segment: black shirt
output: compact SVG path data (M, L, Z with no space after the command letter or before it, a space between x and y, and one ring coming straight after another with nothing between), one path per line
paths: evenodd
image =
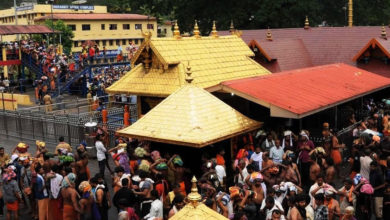
M371 184L373 188L377 187L383 184L384 184L384 178L383 173L377 170L373 171L374 170L370 171L370 184ZM376 197L383 197L384 193L384 186L383 188L376 190L374 190L374 192L373 196Z
M114 207L115 205L118 209L119 208L119 204L117 203L121 200L119 199L125 198L127 201L127 207L131 207L135 204L136 200L135 196L132 190L129 189L125 187L123 187L120 189L114 194L113 201Z

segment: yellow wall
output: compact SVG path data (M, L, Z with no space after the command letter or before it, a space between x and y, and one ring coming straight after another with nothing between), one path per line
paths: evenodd
M140 45L143 38L141 30L135 30L135 24L142 24L142 29L147 30L148 20L115 20L111 21L105 20L68 20L70 21L64 20L65 24L70 25L76 25L76 30L74 31L74 36L73 41L77 41L78 47L74 47L75 43L73 45L72 51L75 52L81 51L82 47L81 48L82 41L91 40L99 40L100 49L103 49L103 40L106 40L106 50L116 50L118 47L116 40L119 40L119 45L123 46L129 44L129 41L133 41L139 45ZM47 15L50 15L51 11L51 5L38 5L34 5L33 10L18 11L18 25L27 24L34 24L34 19ZM84 10L54 9L52 13L107 13L107 6L94 6L94 11ZM14 17L14 8L9 9L0 10L0 24L9 25L15 24ZM16 39L16 36L12 35L8 36L2 36L2 41L12 41ZM157 25L156 21L149 21L149 23L154 25L153 34L153 36L157 36ZM90 24L90 31L82 31L82 24ZM109 30L110 24L117 24L117 30ZM123 30L123 24L130 24L130 30ZM105 24L105 30L101 30L101 24ZM45 21L39 21L35 24L41 24ZM113 40L113 44L111 47L109 40ZM4 22L6 17L8 22ZM123 44L123 40L125 40L125 44Z
M172 25L169 25L163 24L159 26L159 28L161 31L161 36L170 37L172 37L173 36ZM165 32L166 30L166 34Z

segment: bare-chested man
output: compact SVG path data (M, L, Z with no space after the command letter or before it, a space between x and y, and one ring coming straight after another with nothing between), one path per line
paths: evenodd
M306 204L306 199L304 194L298 194L296 197L295 204L293 208L291 210L290 217L291 215L291 220L305 220L306 218L306 208L305 210Z
M329 190L325 191L325 200L324 204L327 206L328 210L328 219L330 220L337 219L342 216L341 215L339 203L337 200L332 198L332 197L334 193L332 190Z
M87 171L88 167L87 168L88 163L88 159L87 154L81 154L80 156L80 160L76 162L75 163L75 168L77 177L76 180L75 184L75 188L78 189L79 186L82 181L86 181L89 180L89 176Z
M254 191L256 193L253 199L255 204L260 205L261 205L263 200L265 196L264 190L263 189L261 185L262 179L258 178L255 178L251 187L252 191Z
M77 219L78 215L79 212L80 214L80 210L78 200L79 195L78 194L75 188L75 184L76 176L74 173L70 173L66 176L65 176L62 182L62 188L61 193L63 200L63 220L72 220Z
M327 158L324 164L324 168L326 169L325 174L325 182L330 184L334 186L334 182L336 174L336 170L334 166L334 163L332 158Z
M291 161L293 160L288 160L283 163L286 165L286 171L285 180L291 182L292 182L297 185L299 185L301 184L301 180L300 175L298 168L296 164Z

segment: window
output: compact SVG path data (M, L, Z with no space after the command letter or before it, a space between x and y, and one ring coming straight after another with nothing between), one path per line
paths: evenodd
M123 39L122 41L122 45L126 45L126 39Z
M120 44L120 40L116 40L116 45L119 46Z
M142 24L135 24L135 29L137 30L142 29Z
M72 31L76 31L76 25L74 24L71 24L67 25Z
M105 24L101 24L101 30L105 30Z
M165 27L164 29L164 33L166 34L167 33L167 29Z
M90 30L90 24L82 24L82 29L83 31L87 31Z
M130 24L123 24L123 30L129 30L130 28Z
M154 29L154 24L147 24L147 29Z
M109 26L109 30L117 30L117 24L110 24Z
M112 46L113 46L113 40L109 40L109 45Z
M74 41L74 47L78 47L78 41Z
M23 18L26 18L27 17L25 13L23 16Z
M95 43L98 45L96 46L100 46L100 40L95 40Z
M41 13L41 16L45 16L45 13Z
M104 46L106 46L106 40L102 40L103 47Z
M21 18L23 17L20 15L18 15L19 20Z
M138 39L135 39L135 44L138 44Z

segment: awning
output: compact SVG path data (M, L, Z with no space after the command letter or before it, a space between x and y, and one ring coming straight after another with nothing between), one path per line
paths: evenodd
M58 31L54 31L48 27L43 25L0 25L0 35L5 35L24 34L40 34L55 33L59 33Z
M119 135L138 139L200 148L256 129L261 127L261 123L248 118L203 89L192 85L186 85L181 88L169 96L131 126L118 131Z
M390 79L358 68L344 64L333 64L310 68L300 69L263 76L224 82L217 86L208 89L208 91L223 91L236 94L241 97L261 105L270 109L271 116L276 117L299 119L338 105L389 87L390 85Z

